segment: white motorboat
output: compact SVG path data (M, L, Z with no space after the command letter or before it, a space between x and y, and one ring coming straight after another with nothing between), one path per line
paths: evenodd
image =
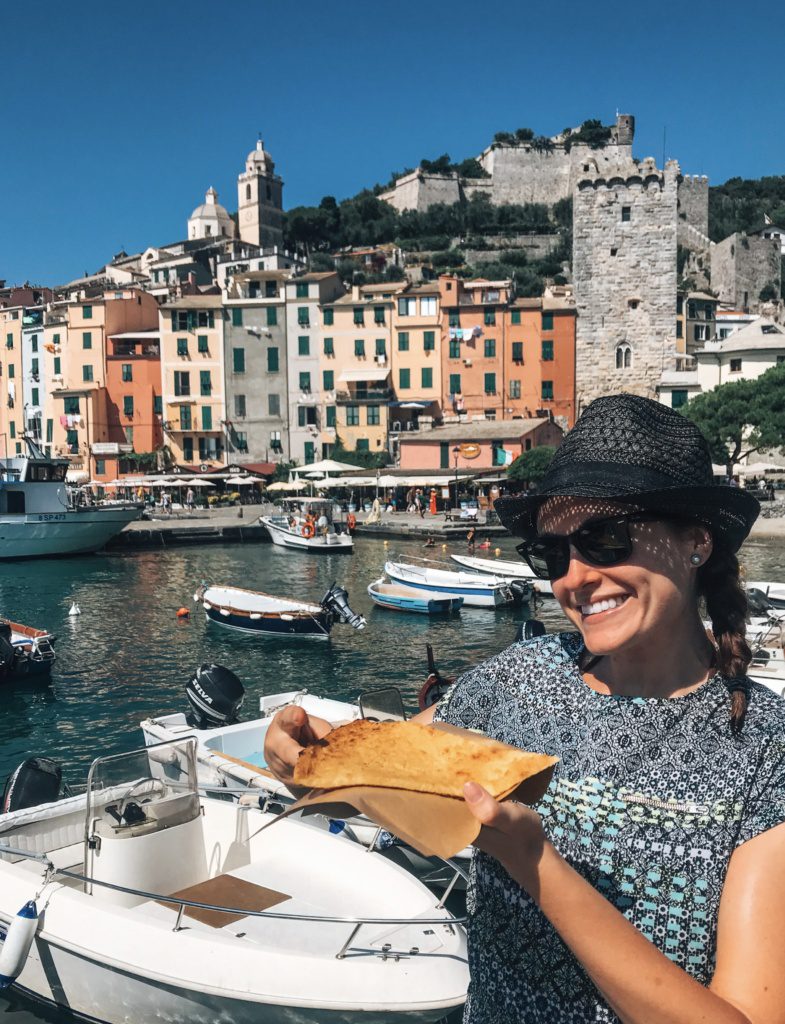
M515 561L499 559L488 559L461 555L451 554L450 558L463 568L481 574L513 579L525 579L539 595L553 597L551 582L535 576L528 564L524 561Z
M334 583L318 604L277 597L264 593L236 587L209 586L202 584L194 595L194 601L203 607L207 620L242 632L283 637L312 637L327 639L335 622L348 624L359 630L365 628L366 620L352 611L348 604L348 593Z
M85 793L0 815L0 919L4 936L1 962L19 989L78 1018L110 1024L146 1024L155 1019L177 1024L305 1024L377 1024L436 1021L463 1003L468 980L465 934L460 922L413 875L397 865L297 820L277 818L249 805L197 795L193 739L94 761Z
M335 507L331 501L318 498L294 498L283 500L280 512L269 515L260 515L259 520L266 528L273 543L277 546L315 553L352 553L353 542L348 523L341 523Z
M68 460L47 458L31 438L25 437L29 455L0 459L0 559L5 560L90 553L101 549L130 522L138 518L142 510L137 504L115 504L110 507L81 504L73 500L65 481L69 465Z
M387 561L383 570L392 581L430 593L463 598L465 607L495 607L522 603L531 597L531 589L528 583L521 579L509 579L470 572L452 571L439 562L407 556L407 561Z

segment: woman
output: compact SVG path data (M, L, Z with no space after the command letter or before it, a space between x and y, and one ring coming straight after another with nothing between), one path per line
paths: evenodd
M520 1021L530 1024L582 1024L589 1021L631 1024L783 1024L785 1020L785 882L785 701L745 678L750 652L744 637L746 598L739 584L736 553L758 513L757 501L744 491L714 486L707 444L690 421L658 403L631 396L614 396L593 402L560 446L537 493L497 501L501 522L524 539L519 549L537 575L548 578L566 616L577 630L519 643L460 678L432 716L560 759L547 793L533 809L509 801L499 804L475 783L464 787L468 806L482 824L469 899L471 984L465 1018L473 1024ZM324 725L291 708L282 714L268 745L268 762L285 778L302 745L325 733ZM697 606L702 596L712 623L713 642L703 627Z

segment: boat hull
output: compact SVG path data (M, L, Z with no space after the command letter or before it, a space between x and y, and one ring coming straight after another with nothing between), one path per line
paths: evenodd
M284 637L303 637L328 638L332 625L331 616L325 612L307 618L299 616L263 615L258 619L252 620L249 615L225 614L215 608L205 609L206 619L224 627L250 634Z
M449 614L459 610L464 602L463 598L446 595L423 596L413 593L409 596L387 593L383 590L378 589L374 583L367 588L369 596L376 606L391 610L428 615Z
M515 595L508 586L497 584L492 585L484 584L482 576L476 575L477 585L467 581L453 584L442 578L431 580L427 574L416 571L409 571L407 567L400 567L395 563L387 562L385 566L385 572L393 582L416 589L424 594L464 598L464 606L494 608L516 603Z
M349 553L353 552L353 539L347 534L341 534L329 533L322 536L306 537L299 533L293 532L278 525L268 517L262 516L259 520L267 530L274 545L285 548L319 554Z
M134 507L121 507L109 509L92 508L51 513L0 516L0 560L14 560L93 553L101 549L128 524L139 517L141 509Z
M451 554L449 558L464 569L479 574L490 575L512 579L520 579L527 582L542 596L553 597L553 592L550 581L537 578L525 562L518 562L478 558L470 556Z

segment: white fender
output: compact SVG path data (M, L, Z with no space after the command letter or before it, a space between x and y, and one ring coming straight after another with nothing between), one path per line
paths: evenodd
M24 968L37 928L39 917L35 900L31 900L24 905L10 923L0 954L0 990L8 988L16 979Z

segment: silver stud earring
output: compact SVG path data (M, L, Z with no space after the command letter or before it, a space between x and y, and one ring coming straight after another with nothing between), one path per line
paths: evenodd
M696 552L691 555L690 560L693 566L698 566L702 563L702 556Z

